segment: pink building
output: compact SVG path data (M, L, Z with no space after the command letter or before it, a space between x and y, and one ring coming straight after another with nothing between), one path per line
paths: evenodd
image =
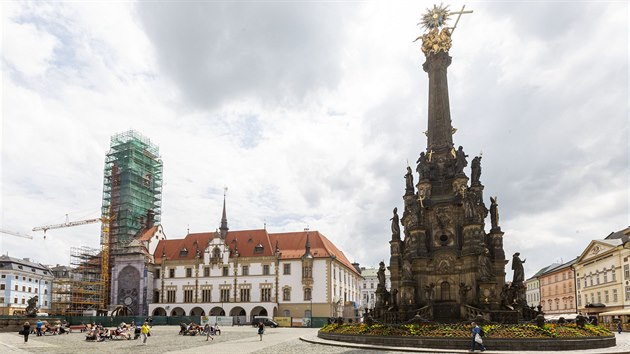
M541 298L540 303L544 312L549 315L556 314L572 314L577 313L576 299L575 294L575 280L574 271L572 267L576 260L576 259L549 269L539 276L540 284L540 290Z

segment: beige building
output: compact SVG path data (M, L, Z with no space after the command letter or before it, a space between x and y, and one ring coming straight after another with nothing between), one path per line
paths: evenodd
M539 276L541 300L542 310L548 315L571 314L575 314L577 310L576 306L575 283L574 271L572 267L576 259L570 261L554 267L550 267Z
M587 314L595 314L630 307L630 242L629 244L627 230L612 233L602 240L593 240L579 257L574 265L577 281L577 295L578 311Z

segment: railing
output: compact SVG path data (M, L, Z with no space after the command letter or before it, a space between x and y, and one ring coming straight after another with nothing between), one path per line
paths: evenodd
M484 310L468 305L463 305L463 312L462 314L464 318L471 320L481 317L487 321L490 321L492 318L492 313L489 311Z

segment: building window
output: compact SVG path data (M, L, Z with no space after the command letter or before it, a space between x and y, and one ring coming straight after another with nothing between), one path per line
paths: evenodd
M188 278L192 277L192 268L186 268L186 277Z
M174 278L175 276L175 269L169 269L169 278Z
M270 273L270 266L268 265L263 265L263 275L269 275Z
M5 290L5 284L3 283L4 284L0 284L0 290Z
M374 287L374 283L370 283L370 288L373 289Z
M18 302L17 296L15 299L14 297L14 303L17 304Z
M291 264L287 263L283 264L283 274L286 275L290 275L291 273Z
M366 283L363 283L363 289L366 289L367 285Z
M26 286L22 286L22 291L25 292L26 292Z
M585 305L588 304L588 295L586 294L584 294L584 301Z
M174 303L176 300L176 290L168 290L167 293L167 302L170 303Z
M203 276L205 277L209 277L210 275L210 267L204 267L204 271Z
M580 290L581 286L580 288L580 283L578 280L577 285L577 289Z
M248 276L249 274L249 267L247 266L242 266L242 275L244 276Z
M612 269L612 281L615 282L616 280L616 276L615 269Z
M302 278L306 278L307 279L312 278L312 269L310 265L304 265L302 268Z
M283 291L283 301L290 301L291 295L290 297L291 293L290 288L284 288Z
M193 302L193 290L184 290L184 301L185 303L189 303Z
M563 276L563 280L566 280L567 276L567 275L568 274L564 273L561 275Z
M603 302L601 300L601 292L598 291L597 294L597 302L599 303Z
M618 298L617 289L613 289L613 301L614 303L618 302Z
M202 290L202 302L207 303L212 302L211 299L211 290L209 289L206 289Z
M578 296L578 300L577 298L578 302L578 307L579 307L583 306L581 304L581 297Z
M229 302L229 296L230 290L229 288L225 288L220 290L220 294L221 302Z
M627 263L625 266L624 264L624 277L625 279L629 279L630 277L630 267Z
M159 303L160 301L160 292L156 290L156 291L153 292L153 303Z
M248 288L244 289L240 289L240 298L241 302L249 302L250 300L250 289Z
M271 300L271 289L269 288L264 288L262 289L261 290L261 302L270 302Z
M597 276L596 280L596 284L599 285L600 283L600 281L599 274L595 275Z
M310 301L311 299L311 288L305 288L304 291L304 301Z
M607 283L608 282L608 278L607 271L604 271L603 277L604 279L604 283Z
M605 303L608 304L609 302L609 292L610 291L606 290L604 292Z
M229 274L229 268L227 267L223 267L222 270L222 275L224 276L228 276Z
M625 289L625 293L626 293L625 297L626 301L630 301L630 286L626 286Z
M160 269L156 269L155 272L155 278L158 279L160 278Z
M589 277L589 280L590 286L593 286L593 279L591 274Z

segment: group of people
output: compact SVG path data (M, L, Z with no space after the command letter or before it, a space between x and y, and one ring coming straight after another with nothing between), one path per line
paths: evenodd
M99 324L92 323L85 326L86 340L94 340L100 342L104 341L107 339L132 339L132 334L134 335L133 339L136 339L140 336L142 336L143 345L147 345L147 339L151 334L149 324L146 320L141 327L136 327L135 323L127 324L123 322L118 325L116 329L111 330L102 326L99 322Z
M24 336L24 342L27 343L30 334L34 333L38 336L43 336L46 332L54 335L59 334L67 334L70 332L69 325L64 319L63 323L60 321L56 321L54 325L52 325L47 321L43 321L39 318L35 325L35 329L32 329L30 324L27 320L23 325L23 329L19 332Z
M206 340L212 339L213 341L213 336L219 333L220 335L220 330L216 324L213 326L207 323L203 327L193 322L189 323L191 324L180 323L180 330L179 335L186 335L193 336L206 334Z

